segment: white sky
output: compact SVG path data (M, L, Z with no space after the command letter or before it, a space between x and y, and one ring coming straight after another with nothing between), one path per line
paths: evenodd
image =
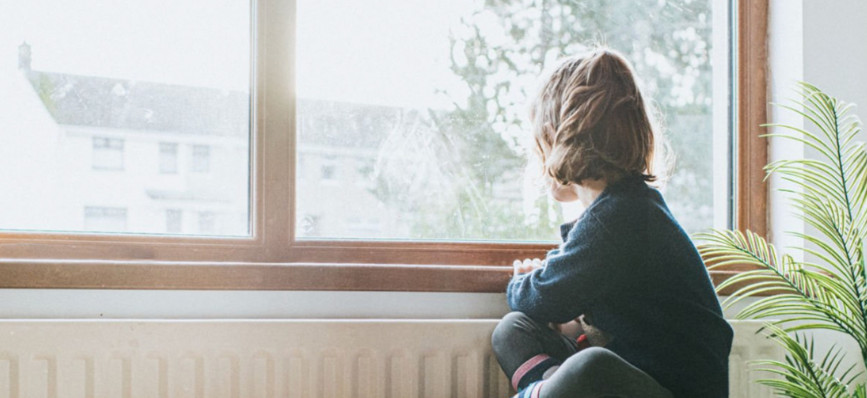
M0 71L5 73L17 67L17 46L26 40L33 47L33 69L77 74L234 89L247 89L249 73L249 0L2 0L0 7ZM459 22L460 8L472 7L477 0L438 0L435 4L427 0L299 0L298 82L299 96L391 105L431 106L447 104L442 96L434 94L434 86L460 90L460 83L449 71L448 31Z
M475 0L372 0L368 1L348 0L300 0L298 10L298 84L300 96L393 104L428 105L442 104L443 98L434 95L434 87L460 88L460 83L450 70L448 30L460 24L460 14L473 7Z

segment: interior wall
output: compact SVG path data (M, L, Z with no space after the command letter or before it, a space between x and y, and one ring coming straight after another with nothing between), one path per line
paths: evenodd
M803 1L804 80L818 86L832 95L849 102L862 105L860 111L863 116L867 116L867 56L867 47L864 42L867 37L867 26L864 22L867 17L867 2L860 0L838 0L828 1L803 0L791 2L796 3Z
M64 289L0 289L0 318L169 319L259 318L264 319L297 318L378 318L482 319L499 318L508 311L504 294L483 293L348 292L296 291L190 291L168 290L86 290Z
M769 11L770 16L768 41L769 61L768 73L769 83L769 99L771 103L788 104L794 98L796 82L804 80L804 24L803 5L801 1L782 0L771 0ZM782 180L774 174L769 181L769 240L779 248L803 246L803 239L791 236L789 232L804 232L804 222L790 215L786 197L778 193L780 189L799 190L796 185ZM803 156L804 151L803 145L794 141L777 138L769 138L769 161L773 162L778 160ZM791 125L799 128L803 127L803 118L799 117L793 112L769 105L768 110L769 121ZM757 127L757 133L779 133L781 129L777 128L766 129ZM798 259L804 260L800 252L789 252Z

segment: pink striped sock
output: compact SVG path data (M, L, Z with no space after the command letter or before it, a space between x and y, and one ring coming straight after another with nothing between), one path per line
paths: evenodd
M551 367L559 365L559 361L544 354L539 354L525 361L514 373L511 378L512 385L515 390L519 391L534 381L541 380L544 373Z

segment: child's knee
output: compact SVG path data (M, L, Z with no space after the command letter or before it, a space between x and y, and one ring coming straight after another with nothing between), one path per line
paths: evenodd
M494 330L491 338L493 351L497 354L507 347L514 338L515 332L521 329L521 325L525 324L530 319L524 313L515 311L509 313L503 317Z
M575 383L583 385L584 388L592 389L594 385L604 384L610 382L616 382L617 365L619 360L614 353L607 349L600 347L589 347L568 358L559 368L558 373L564 373L561 375L571 379Z
M602 347L589 347L582 351L580 357L584 363L596 369L606 369L619 362L618 356L611 351Z

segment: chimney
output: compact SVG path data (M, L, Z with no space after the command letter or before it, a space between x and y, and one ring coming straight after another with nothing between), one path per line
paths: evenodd
M18 48L18 69L25 71L30 71L31 67L31 47L25 40Z

